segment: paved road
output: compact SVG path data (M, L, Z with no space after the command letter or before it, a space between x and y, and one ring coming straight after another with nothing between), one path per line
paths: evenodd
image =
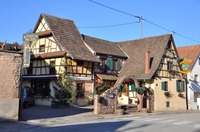
M41 107L35 107L29 108L24 110L24 121L17 122L0 122L0 132L37 132L35 131L44 132L64 132L62 131L69 132L116 132L170 132L200 132L200 112L187 112L176 114L172 113L164 114L157 115L156 113L148 115L146 114L140 114L138 117L138 114L126 115L121 116L117 115L99 116L94 115L91 108L68 108L56 109L49 107L45 107L39 106Z

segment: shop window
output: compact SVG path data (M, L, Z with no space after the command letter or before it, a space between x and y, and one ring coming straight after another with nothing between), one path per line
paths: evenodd
M31 88L33 91L33 93L34 97L38 97L45 98L50 96L50 84L49 83L51 82L47 81L44 81L46 80L40 81L39 80L37 81L31 82Z

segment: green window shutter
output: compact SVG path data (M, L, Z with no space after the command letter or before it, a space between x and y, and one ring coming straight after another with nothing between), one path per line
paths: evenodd
M182 81L182 92L185 92L185 83L186 82Z
M135 85L133 84L131 84L131 91L135 91Z
M118 60L117 65L117 69L118 71L121 70L121 63L119 59Z
M176 80L176 91L179 92L180 92L179 84L179 80Z
M107 65L112 71L113 69L113 60L110 58L108 58L107 61Z
M165 87L165 82L163 82L161 83L162 87L162 91L163 90L167 89Z

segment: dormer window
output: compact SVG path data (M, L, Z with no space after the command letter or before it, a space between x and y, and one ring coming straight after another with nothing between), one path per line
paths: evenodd
M45 52L45 45L40 45L39 50L39 52Z

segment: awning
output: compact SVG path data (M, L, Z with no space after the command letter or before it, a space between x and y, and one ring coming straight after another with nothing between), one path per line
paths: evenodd
M195 92L200 92L200 85L194 82L191 82L190 89Z

